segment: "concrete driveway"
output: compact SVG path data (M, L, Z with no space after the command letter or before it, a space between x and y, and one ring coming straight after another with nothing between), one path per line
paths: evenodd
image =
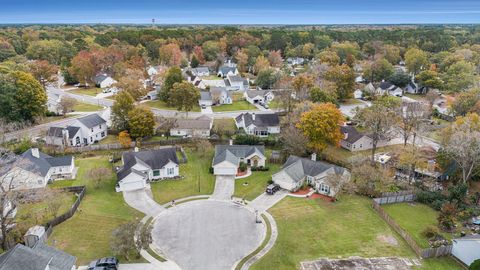
M198 200L180 204L166 210L156 217L152 231L153 245L163 253L165 257L179 265L182 270L230 270L234 264L257 248L265 238L266 230L264 223L256 223L256 217L253 211L230 202L206 200Z
M154 201L152 198L151 190L147 189L139 189L141 190L127 191L123 191L123 196L126 203L133 208L147 215L151 216L155 216L165 210L165 208Z
M230 200L234 193L235 181L235 176L231 175L217 175L216 178L214 191L211 197L211 199L222 200Z
M272 195L269 195L266 193L261 194L250 203L249 206L261 212L267 210L273 206L281 200L288 195L288 191L282 189Z
M204 114L213 114L213 111L211 106L206 106L206 107L205 109L201 108L201 113Z

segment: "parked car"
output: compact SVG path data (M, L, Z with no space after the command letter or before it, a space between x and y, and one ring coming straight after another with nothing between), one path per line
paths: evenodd
M113 257L108 257L106 258L102 258L91 262L88 267L88 270L100 270L103 266L103 270L118 270L118 266L119 262L117 258Z
M206 109L206 105L202 104L201 107L201 109Z
M277 184L271 184L267 186L266 191L267 194L272 195L276 193L276 192L280 190L280 186Z

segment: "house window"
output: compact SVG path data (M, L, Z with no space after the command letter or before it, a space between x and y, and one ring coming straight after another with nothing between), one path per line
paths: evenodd
M101 137L105 137L105 132L102 132L101 135Z
M76 137L76 145L79 145L80 143L80 137Z
M167 175L173 175L174 173L174 168L167 168Z
M90 142L93 142L93 137L90 137Z
M160 176L160 170L153 170L153 175L154 177L159 176Z
M320 186L319 190L321 193L328 194L330 193L330 188L329 186L322 183Z
M93 128L91 128L91 132L93 132Z
M306 179L307 179L307 183L312 184L313 180L313 177L309 176L307 176Z

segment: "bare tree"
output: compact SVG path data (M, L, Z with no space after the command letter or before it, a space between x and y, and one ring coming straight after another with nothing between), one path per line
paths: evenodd
M111 248L116 255L124 256L127 261L130 261L130 255L135 254L139 257L139 250L148 248L152 241L151 232L152 228L151 225L145 225L135 222L130 222L122 225L113 231L112 235L111 244Z
M94 185L95 188L99 188L103 180L106 179L106 176L110 175L111 171L107 168L103 167L97 167L99 168L95 168L91 169L88 173L88 176L91 180Z
M307 150L306 145L309 143L308 138L305 137L304 134L293 125L288 125L287 127L283 128L280 137L282 143L283 149L288 155L292 155L292 154L301 156L306 154Z
M170 135L170 130L175 127L176 127L177 123L177 119L173 118L169 118L163 117L159 116L161 117L157 117L156 122L160 124L159 125L157 129L157 133L165 134L168 139Z
M195 143L196 150L199 154L201 157L205 157L213 148L212 144L207 140L205 139L200 139Z
M75 106L78 102L76 99L68 97L62 97L58 105L59 105L59 109L63 115L65 115L69 112L73 111L73 110Z
M398 112L400 121L400 131L404 141L404 146L406 146L409 138L413 136L412 144L414 145L417 136L421 130L422 126L426 124L429 117L430 116L429 111L422 103L416 102L408 103L404 103Z
M327 175L325 179L325 183L330 187L330 194L335 198L339 195L340 195L344 186L349 180L349 175L340 174L334 173L332 173Z

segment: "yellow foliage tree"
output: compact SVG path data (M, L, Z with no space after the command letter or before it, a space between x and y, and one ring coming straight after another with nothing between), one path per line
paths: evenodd
M127 130L124 131L120 132L118 138L120 144L125 148L127 148L131 146L132 139L131 138Z

